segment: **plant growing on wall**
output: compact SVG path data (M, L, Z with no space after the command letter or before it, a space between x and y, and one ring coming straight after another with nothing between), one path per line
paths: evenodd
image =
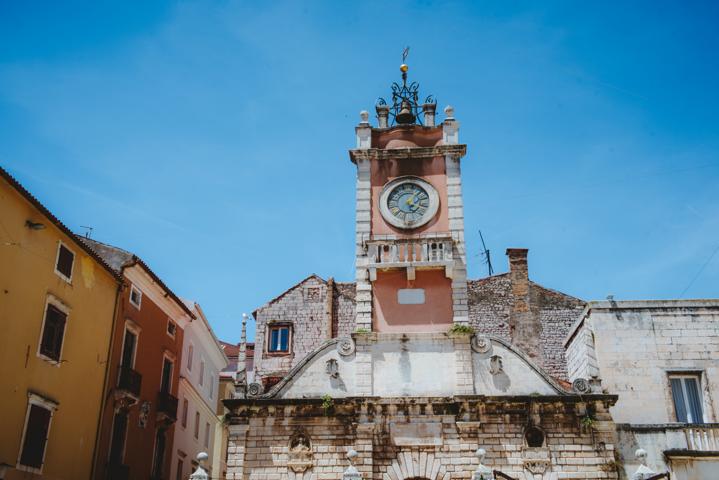
M474 330L471 326L458 324L453 324L448 331L449 334L462 335L470 335L474 334Z
M327 416L333 411L334 407L334 401L332 397L328 394L326 394L322 396L322 407L324 411L324 415Z
M370 330L366 328L362 327L360 327L356 329L354 333L359 334L369 334L370 332Z

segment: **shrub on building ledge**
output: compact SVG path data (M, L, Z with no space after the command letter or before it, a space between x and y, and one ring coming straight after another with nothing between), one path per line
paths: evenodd
M468 325L457 324L453 324L448 331L449 334L454 335L471 335L475 333L473 328Z

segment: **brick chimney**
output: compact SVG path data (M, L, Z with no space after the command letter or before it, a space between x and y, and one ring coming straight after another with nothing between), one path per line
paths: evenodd
M541 347L540 342L541 326L537 313L533 312L531 307L530 284L528 274L528 264L527 259L528 249L510 248L505 251L509 259L511 290L511 299L509 325L511 342L541 366L542 360Z

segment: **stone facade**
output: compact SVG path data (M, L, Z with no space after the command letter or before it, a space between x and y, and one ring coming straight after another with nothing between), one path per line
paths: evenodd
M230 431L232 445L228 454L228 479L273 480L335 480L340 478L347 465L345 455L351 448L358 452L356 467L364 479L405 480L420 478L431 480L470 479L478 464L475 452L479 446L487 450L486 464L514 478L615 479L613 427L607 408L613 400L606 395L589 403L597 420L590 431L583 427L578 414L587 407L586 403L565 402L555 398L538 398L528 397L507 399L491 398L467 400L440 398L385 399L346 399L333 401L328 413L321 400L281 402L263 400L230 402L234 416ZM537 419L546 436L541 446L529 447L525 435L528 424ZM309 441L307 453L292 452L291 441L300 431Z
M670 470L678 480L713 478L719 469L719 430L717 404L719 400L719 300L672 300L668 301L611 301L589 302L566 339L569 377L600 377L603 389L618 395L619 400L610 410L618 426L618 459L625 465L622 472L628 479L639 466L634 454L638 447L647 451L647 467L657 472ZM670 379L678 377L694 378L699 388L701 417L687 423L678 416Z

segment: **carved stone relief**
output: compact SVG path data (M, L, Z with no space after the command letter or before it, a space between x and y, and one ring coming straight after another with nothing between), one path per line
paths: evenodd
M313 455L309 439L305 433L301 431L296 431L290 439L289 450L289 457L287 465L294 473L302 473L313 466Z

